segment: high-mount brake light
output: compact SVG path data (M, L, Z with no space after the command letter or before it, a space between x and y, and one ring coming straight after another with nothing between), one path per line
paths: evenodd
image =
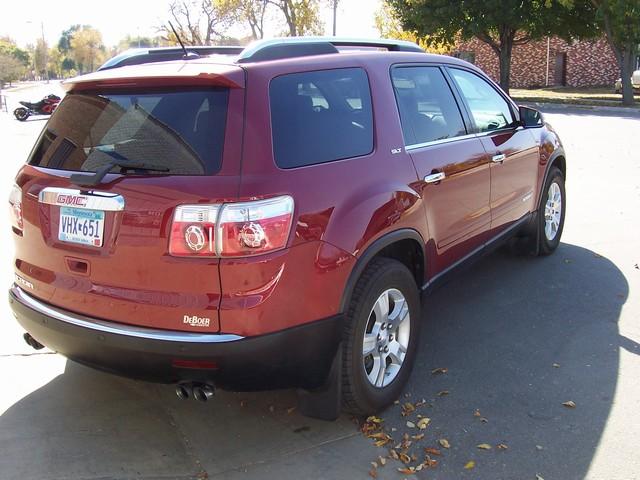
M262 200L222 204L223 205L183 205L176 208L171 230L169 253L174 256L201 257L240 257L257 255L285 248L289 235L293 218L294 202L291 196L281 196Z
M22 232L23 228L22 196L22 189L18 185L14 184L11 189L9 197L10 211L10 218L13 229L19 231L17 232Z

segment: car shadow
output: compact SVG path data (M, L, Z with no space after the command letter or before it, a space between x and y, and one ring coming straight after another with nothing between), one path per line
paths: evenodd
M427 402L409 417L402 417L398 404L381 413L388 431L398 442L404 433L417 434L405 424L419 413L432 419L423 439L415 440L409 452L424 457L423 447L436 447L438 439L447 439L452 447L443 450L436 467L417 474L416 478L458 479L535 478L536 473L545 478L582 479L586 474L607 421L615 393L620 347L638 354L637 343L618 334L618 317L628 295L628 281L613 263L590 250L563 243L553 256L542 258L515 257L501 249L426 298L420 352L402 402ZM208 404L176 399L172 387L136 382L93 371L69 361L63 374L16 402L0 416L0 468L2 479L46 478L204 478L212 476L254 478L366 478L371 462L388 449L376 447L359 433L353 419L346 415L331 423L302 417L295 408L296 398L293 391L242 393L219 392ZM397 466L390 461L389 468L378 468L378 478L398 478ZM475 448L481 442L492 445L490 452ZM470 460L476 461L472 471L463 468ZM431 374L435 368L446 368L446 374ZM575 409L561 405L566 401L575 401ZM502 443L507 450L495 448Z

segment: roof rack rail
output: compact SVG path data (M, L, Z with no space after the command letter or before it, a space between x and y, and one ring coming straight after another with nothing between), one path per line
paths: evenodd
M385 49L391 51L417 52L425 53L417 44L408 41L385 39L362 39L327 37L286 37L266 40L260 40L252 43L243 50L238 57L237 62L242 63L256 62L304 56L326 54L339 52L339 47L366 48L372 48Z
M184 59L184 52L181 47L157 47L155 48L136 48L128 50L108 60L98 68L98 71L130 65L136 65ZM189 53L193 52L201 56L212 55L239 55L244 49L244 47L238 46L187 46L186 49Z

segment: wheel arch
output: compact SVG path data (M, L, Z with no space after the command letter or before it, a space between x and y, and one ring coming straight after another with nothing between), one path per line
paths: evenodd
M425 245L422 236L415 230L407 228L393 231L386 234L372 242L358 258L350 274L344 289L340 305L340 312L345 312L348 307L353 291L358 280L368 265L376 258L380 257L391 258L399 261L409 268L415 279L418 289L423 285L425 276L426 258Z

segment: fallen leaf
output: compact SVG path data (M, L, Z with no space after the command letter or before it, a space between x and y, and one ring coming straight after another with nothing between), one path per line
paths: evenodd
M399 456L396 450L394 449L390 449L390 455L393 459L398 460L399 460Z
M391 438L384 438L386 439L381 439L374 442L374 446L379 447L385 446L387 444L391 441Z
M426 454L439 456L442 454L441 451L435 448L430 447L426 447L425 446L424 451Z
M384 420L378 417L374 416L369 416L366 420L367 423L373 423L378 424L383 423Z
M377 469L376 471L373 467L372 469L370 469L368 473L370 477L374 478L374 479L378 477Z
M406 424L407 427L410 428L416 428L416 427L415 423L411 422L412 421L407 421Z
M553 363L552 367L553 366L555 368L560 368L560 364L556 363Z
M483 423L488 423L488 419L484 417L483 417L479 419L481 420L480 421Z
M448 449L450 448L450 444L447 439L446 439L442 438L444 439L439 439L438 442L443 448L447 448Z
M423 433L420 434L412 435L411 439L412 438L414 440L422 440L424 438L425 434Z
M539 450L543 450L544 448L544 447L540 445L536 445L536 449Z
M287 414L289 414L293 413L296 409L295 405L294 407L291 407L287 409Z
M437 396L441 397L444 396L449 395L450 392L447 390L443 390L439 392L438 391Z
M378 467L378 466L377 462L373 461L374 462L370 462L373 468L377 469Z
M397 469L398 471L399 472L404 474L411 475L415 473L415 468L413 467L402 467Z
M393 402L395 406L396 405L397 405L401 402L398 400L396 400Z
M464 469L465 469L469 470L474 468L475 467L475 463L474 461L470 461L465 464Z
M378 459L381 466L385 466L386 464L386 458L385 458L381 456L379 456L379 459Z
M562 405L569 408L575 408L576 406L575 402L570 400L569 401L563 402Z
M424 406L427 402L424 398L421 401L417 402L416 403L415 407L420 407Z
M505 450L509 448L508 447L506 444L502 443L501 443L497 445L497 449L501 450Z
M412 403L408 402L407 402L402 405L402 416L407 416L414 412L416 408Z
M417 426L420 430L422 430L426 429L430 422L430 418L424 417L418 421Z
M537 474L536 475L536 480L544 480L544 479L541 475Z
M490 445L486 443L480 443L482 444L478 444L477 447L479 449L487 450L491 450L492 449L491 445Z
M475 417L481 417L481 413L480 413L479 409L476 409L473 415Z
M440 367L432 370L431 373L435 375L436 374L445 374L449 371L448 370L447 368Z
M399 456L399 460L406 464L408 464L411 462L411 458L405 453L400 453Z

